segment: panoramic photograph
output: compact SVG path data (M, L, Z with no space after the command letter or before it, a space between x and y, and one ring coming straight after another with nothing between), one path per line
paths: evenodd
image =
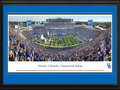
M26 61L33 61L31 62L38 61L86 61L84 62L91 61L104 61L102 62L108 61L112 61L112 15L106 14L75 14L77 15L68 14L64 15L60 14L45 14L47 15L39 14L8 14L8 55L8 61L21 61L19 62Z

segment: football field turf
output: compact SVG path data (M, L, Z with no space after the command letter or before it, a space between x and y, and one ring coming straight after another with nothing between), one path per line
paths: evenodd
M75 46L80 44L78 40L74 37L70 35L70 36L59 37L57 36L48 36L46 37L46 41L44 40L39 41L41 42L36 42L40 40L39 38L35 43L41 46L45 46L54 47L64 47Z

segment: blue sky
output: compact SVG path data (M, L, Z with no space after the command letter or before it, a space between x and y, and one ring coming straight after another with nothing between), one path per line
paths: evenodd
M57 18L64 18L73 19L75 21L87 21L91 19L93 19L93 21L104 22L109 22L107 21L112 22L112 15L85 15L81 14L83 15L8 15L9 18L7 19L10 21L25 21L29 20L36 21L46 21L46 19Z

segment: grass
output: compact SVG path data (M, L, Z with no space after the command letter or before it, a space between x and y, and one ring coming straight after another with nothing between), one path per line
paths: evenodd
M47 36L48 40L51 38L53 40L45 42L44 39L43 41L42 39L40 43L37 43L38 39L35 43L38 45L43 46L49 47L47 46L52 47L50 46L54 47L52 46L57 47L63 47L68 46L66 47L70 46L74 46L73 47L80 45L83 45L81 44L76 40L78 39L76 39L72 36L71 35L69 36L60 37L56 36Z

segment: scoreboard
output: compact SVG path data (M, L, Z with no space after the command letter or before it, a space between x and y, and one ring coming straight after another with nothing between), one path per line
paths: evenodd
M72 19L66 19L58 18L56 19L46 19L46 22L72 22L74 20Z

